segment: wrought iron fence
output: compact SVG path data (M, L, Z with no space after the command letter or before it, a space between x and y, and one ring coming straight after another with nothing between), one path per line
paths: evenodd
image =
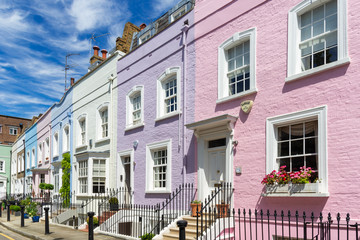
M158 234L162 229L182 215L190 213L190 203L194 198L196 191L193 186L193 184L182 184L163 202L161 204L151 205L121 204L118 211L111 211L107 204L102 204L99 208L99 214L98 214L100 226L100 231L121 235L136 237L149 233Z
M359 239L359 224L355 221L350 219L350 214L342 215L339 212L334 218L331 214L323 215L322 213L316 214L313 212L309 213L296 211L295 212L287 211L271 211L256 210L254 211L242 209L234 209L226 211L215 208L207 208L199 218L197 225L197 239L206 240L220 239L259 240L269 239L278 240L305 240L314 239L318 240L343 239Z

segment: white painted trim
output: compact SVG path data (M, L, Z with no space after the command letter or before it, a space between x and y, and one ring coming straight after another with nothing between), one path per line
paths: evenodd
M267 118L266 123L266 174L277 168L275 158L276 160L276 148L277 150L276 141L276 134L275 130L277 126L286 124L290 124L299 121L314 119L318 119L318 150L319 178L321 181L320 185L319 185L321 193L328 193L328 167L327 144L327 106L321 106L310 109L277 116L275 117Z
M163 117L167 118L166 116L170 117L173 116L172 114L180 112L181 106L181 68L178 66L174 67L168 68L158 77L157 82L157 106L156 117L156 121L164 119ZM177 95L177 111L172 112L167 114L165 114L165 108L164 101L165 95L164 86L164 82L174 75L176 75L177 92L176 97Z
M110 131L112 131L110 123L111 123L111 116L110 103L108 102L104 102L97 107L96 116L96 128L95 143L99 143L100 142L105 141L109 138L111 134ZM108 113L108 137L104 138L102 138L102 127L101 112L105 110L105 108L107 109Z
M145 193L171 193L172 175L172 139L167 139L169 140L158 141L160 142L151 143L146 145L146 189ZM154 189L153 184L153 160L151 152L152 151L161 148L166 148L167 150L167 162L166 183L166 188L162 189Z
M330 1L331 0L304 0L290 10L288 16L288 55L287 72L287 76L286 81L291 81L309 75L316 74L310 69L301 73L301 66L300 51L298 46L300 41L299 20L299 16L306 12ZM337 0L337 4L338 28L337 27L338 35L338 61L326 65L332 65L328 68L324 67L318 72L334 67L334 65L339 66L349 61L348 55L347 26L347 0ZM298 75L302 73L305 75Z
M88 120L87 115L85 112L77 117L76 132L75 140L76 144L76 149L82 148L86 146L87 148L88 138ZM80 121L83 121L81 120L85 120L85 144L82 144L81 140L82 140L81 134L81 130Z
M180 111L176 111L169 113L155 119L155 121L160 121L165 119L170 118L174 116L176 116L182 114L182 112Z
M228 101L257 91L256 88L256 28L252 28L245 31L236 33L232 36L223 42L218 48L218 98L217 103ZM233 96L229 96L228 87L227 71L226 69L227 65L226 56L226 50L231 48L248 40L250 40L250 89L241 93L237 94Z
M135 86L127 93L126 98L126 124L125 131L133 129L144 125L144 86L142 85L139 85ZM141 122L135 125L133 123L132 112L133 114L133 105L131 101L132 99L135 94L139 93L140 91L141 103Z
M256 89L251 89L247 91L236 94L226 97L219 99L216 100L217 105L218 104L234 100L251 94L256 93L257 93L258 90L255 88Z

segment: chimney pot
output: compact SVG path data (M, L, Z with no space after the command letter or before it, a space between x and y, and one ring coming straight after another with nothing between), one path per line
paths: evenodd
M98 46L94 46L93 49L94 51L94 55L97 56L98 56L100 48Z
M73 78L71 78L71 86L73 86L75 81L75 79Z
M144 24L143 22L140 26L140 30L143 30L146 26L145 22Z
M106 56L108 52L106 49L102 49L101 52L102 54L102 58L105 59L108 57Z

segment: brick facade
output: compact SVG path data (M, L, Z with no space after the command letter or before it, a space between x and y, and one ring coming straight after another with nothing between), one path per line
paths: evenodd
M125 25L122 38L118 37L116 40L116 49L121 51L125 53L129 52L131 45L132 37L134 32L139 32L140 30L140 28L133 24L129 22L128 21Z
M3 144L10 144L14 143L16 139L18 134L19 134L25 129L31 126L31 119L28 119L15 117L0 115L0 143ZM12 131L12 134L10 134L10 131Z

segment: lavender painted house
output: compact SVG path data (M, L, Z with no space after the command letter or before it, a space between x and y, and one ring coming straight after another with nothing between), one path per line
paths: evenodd
M118 120L117 131L118 168L116 177L118 186L129 188L130 195L134 194L133 202L137 204L151 204L159 202L166 197L182 183L194 183L196 172L194 157L194 139L191 132L184 127L186 123L194 121L194 68L193 64L195 59L193 38L194 34L192 5L191 1L182 1L159 19L134 36L132 44L132 51L119 60L117 67L118 71L117 80L118 103L117 116Z

